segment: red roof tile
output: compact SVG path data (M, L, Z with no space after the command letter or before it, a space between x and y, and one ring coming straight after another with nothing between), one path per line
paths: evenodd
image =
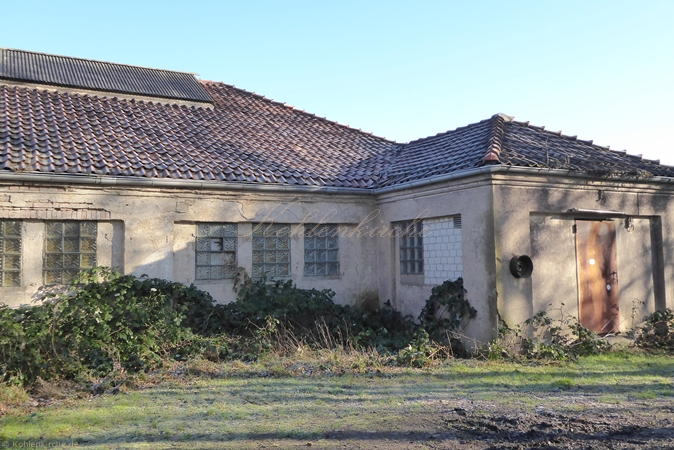
M115 98L113 94L97 96L2 84L0 79L0 171L127 176L263 184L281 184L369 189L394 185L493 164L569 170L603 176L647 177L652 176L674 177L674 168L594 145L589 141L584 141L523 123L501 114L480 122L406 144L400 144L338 124L223 83L201 82L204 89L214 101L214 108L208 108Z
M13 86L0 86L0 170L64 173L84 173L184 179L206 179L256 183L277 183L322 186L374 187L380 174L400 145L279 104L222 83L204 82L204 87L216 102L212 109L64 93Z

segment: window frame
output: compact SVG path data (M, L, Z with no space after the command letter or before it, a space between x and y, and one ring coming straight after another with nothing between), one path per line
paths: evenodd
M286 278L291 277L291 225L283 223L278 224L274 223L259 223L253 224L252 239L252 278L258 279L263 277L276 278Z
M396 222L395 226L400 231L397 233L398 249L398 257L399 269L401 276L411 276L424 275L424 260L423 237L423 220L416 219L414 220Z
M47 221L45 225L43 259L43 283L48 286L69 284L84 271L97 266L98 253L98 223L94 221ZM60 271L58 279L49 279L49 275ZM51 250L56 243L60 241L60 250ZM56 230L56 225L60 225L60 233L50 231L50 229ZM73 243L77 239L77 250L74 250ZM73 255L77 255L77 265L75 266ZM77 235L73 230L73 225L77 225ZM57 255L60 255L60 263L57 263ZM89 260L87 264L82 264L85 259ZM64 274L68 275L64 279Z
M313 277L320 276L335 277L340 275L339 240L339 227L335 224L306 224L304 235L304 268L303 272L304 276L309 276Z
M0 287L16 287L22 285L22 274L23 224L21 220L0 220ZM11 229L8 235L7 228L10 223L18 229L18 234L11 234ZM14 274L16 282L10 284L6 281ZM12 244L11 251L6 251L8 239ZM14 242L18 240L17 248L14 246ZM12 265L8 268L8 264Z
M223 222L203 222L196 224L195 251L195 281L203 282L230 279L235 278L238 271L238 224ZM208 272L207 276L203 275Z

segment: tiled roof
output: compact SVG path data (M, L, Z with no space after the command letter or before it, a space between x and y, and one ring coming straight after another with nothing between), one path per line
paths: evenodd
M329 121L222 83L203 82L203 86L214 100L214 108L192 107L64 93L13 86L0 85L0 170L20 172L38 172L146 177L362 188L374 188L384 168L390 163L400 144Z
M51 85L120 93L143 95L153 97L201 102L212 102L211 98L193 74L189 73L147 68L32 52L0 48L0 78Z
M674 177L674 168L629 155L514 120L502 113L480 122L406 144L400 144L338 124L223 83L200 81L199 86L214 103L207 108L116 97L114 93L78 94L3 83L0 73L0 171L64 174L86 174L265 184L343 187L368 189L393 186L490 165L497 165L570 170L605 177L615 176L645 178L652 176Z
M473 124L406 144L387 171L378 187L394 185L462 171L488 165L498 165L569 170L601 177L649 178L653 176L674 177L674 167L662 165L658 162L595 145L590 141L585 141L556 132L547 131L542 127L533 126L526 122L517 122L512 118L503 114L497 114L489 119Z

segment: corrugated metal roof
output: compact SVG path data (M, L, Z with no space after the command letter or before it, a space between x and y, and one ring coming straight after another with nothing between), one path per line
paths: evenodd
M213 100L200 82L190 73L155 69L112 63L17 50L0 48L0 78L24 81L35 83L119 93L140 95L154 97L212 103Z

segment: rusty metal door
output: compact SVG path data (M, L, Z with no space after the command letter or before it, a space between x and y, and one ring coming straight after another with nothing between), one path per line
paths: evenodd
M600 221L576 220L576 248L579 292L579 320L582 325L589 329L598 333L613 333L619 331L619 293L617 263L615 221Z

